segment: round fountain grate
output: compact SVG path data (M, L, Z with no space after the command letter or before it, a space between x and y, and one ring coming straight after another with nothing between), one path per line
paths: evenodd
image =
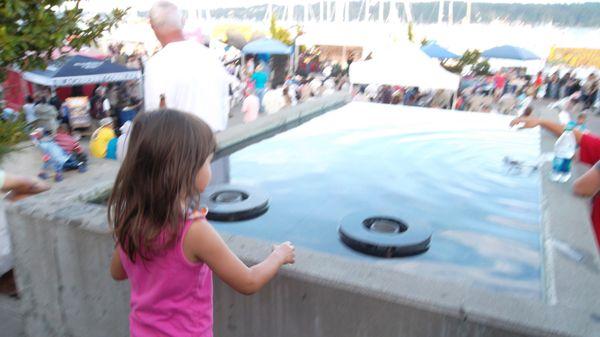
M262 215L268 210L268 198L265 193L256 188L242 185L222 184L218 185L210 186L201 194L201 204L205 205L209 210L206 218L210 220L232 222L252 219Z
M210 198L213 202L220 203L232 203L241 202L248 199L248 195L242 191L232 190L226 190L222 191L218 191L212 194Z
M341 239L346 245L355 250L365 254L383 257L397 257L414 255L423 253L429 249L432 233L428 226L418 221L407 222L403 220L398 216L384 212L373 212L365 211L348 215L341 220L338 231Z
M405 232L408 228L408 226L402 222L391 218L374 217L372 218L368 218L363 221L363 225L367 227L371 231L381 233L387 233L392 234Z

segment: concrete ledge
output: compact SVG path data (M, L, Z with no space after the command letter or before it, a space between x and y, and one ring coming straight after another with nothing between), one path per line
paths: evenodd
M327 96L313 98L298 105L284 109L272 115L265 115L250 123L237 125L221 132L216 135L218 145L217 154L217 158L231 153L279 133L302 124L311 119L331 110L335 109L344 105L351 101L351 96L347 93L337 92Z

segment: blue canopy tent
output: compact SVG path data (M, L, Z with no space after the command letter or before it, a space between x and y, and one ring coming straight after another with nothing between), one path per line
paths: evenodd
M245 45L242 50L243 54L260 54L283 55L288 55L292 53L292 48L277 40L265 38L263 38L251 42Z
M429 56L433 58L444 59L451 59L460 58L460 55L455 54L444 48L440 46L437 43L433 42L421 47L422 51Z
M541 58L527 49L509 45L504 45L489 49L483 52L481 56L488 58L508 59L515 60L537 60Z
M270 60L272 55L282 55L289 56L294 52L294 48L287 45L277 40L265 38L262 38L251 42L245 45L242 50L242 64L245 64L246 60L245 56L248 54L256 54L258 60L263 61L268 64L269 60ZM272 78L279 78L283 79L285 76L277 76L270 74L271 80L276 81ZM288 70L291 71L291 68Z
M127 81L140 79L142 76L141 71L110 62L110 60L100 60L93 58L80 55L65 56L54 61L44 70L37 70L25 72L22 77L29 82L51 87L63 87L99 83Z

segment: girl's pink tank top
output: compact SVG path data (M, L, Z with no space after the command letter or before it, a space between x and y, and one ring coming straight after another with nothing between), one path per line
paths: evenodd
M183 239L191 226L192 220L187 220L175 245L149 261L143 261L138 258L134 264L120 248L118 249L121 261L129 279L131 287L130 308L130 333L132 337L152 337L156 336L183 337L212 337L213 316L212 283L212 273L209 267L203 263L191 263L185 256L183 250Z

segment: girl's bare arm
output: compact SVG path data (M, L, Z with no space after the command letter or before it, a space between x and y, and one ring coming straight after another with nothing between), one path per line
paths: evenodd
M240 293L248 295L256 292L275 276L278 270L282 265L294 263L295 256L294 251L294 247L288 242L275 246L271 254L262 262L251 267L247 267L228 247L221 237L211 225L204 220L198 220L193 223L184 240L184 252L188 257L194 257L196 261L202 261L206 263L217 276L231 287Z
M113 279L119 281L126 280L128 277L125 270L124 269L120 260L120 258L117 247L116 249L115 247L111 261L110 272Z

